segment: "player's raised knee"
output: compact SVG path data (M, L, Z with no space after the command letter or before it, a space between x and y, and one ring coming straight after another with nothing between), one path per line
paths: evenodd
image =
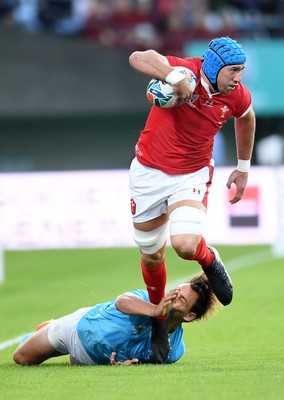
M171 242L174 249L178 255L180 257L184 259L191 259L194 255L196 251L196 246L192 243L190 239L182 236L176 235L178 236L172 236L171 238Z

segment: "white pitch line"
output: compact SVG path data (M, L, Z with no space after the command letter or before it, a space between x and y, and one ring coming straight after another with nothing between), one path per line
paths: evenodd
M269 260L274 257L270 249L266 250L260 251L254 253L238 257L230 261L226 262L226 268L230 271L236 271L250 266L257 263L260 264ZM22 335L14 338L4 342L0 343L0 351L19 343L26 334ZM174 288L182 282L188 279L188 276L185 277L170 283L167 286L167 290Z
M20 343L20 342L22 339L26 334L22 334L24 335L18 336L16 337L7 341L0 343L0 351L5 349L16 344Z
M254 264L261 264L270 260L274 257L270 248L265 250L260 251L250 254L244 255L227 262L226 264L226 268L230 271L236 271L244 268L249 267Z

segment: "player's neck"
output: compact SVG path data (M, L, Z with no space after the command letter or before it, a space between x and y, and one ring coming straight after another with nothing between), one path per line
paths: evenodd
M202 69L201 70L201 76L204 82L207 84L211 94L217 93L216 91L206 76Z

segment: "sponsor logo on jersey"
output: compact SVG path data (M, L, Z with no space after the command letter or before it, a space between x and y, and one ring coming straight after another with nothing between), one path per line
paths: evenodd
M134 335L138 335L142 333L146 328L145 326L141 326L135 327L137 326L132 325L131 330L132 328L132 332Z
M194 93L189 101L186 102L186 104L193 108L197 107L192 103L196 102L199 97L199 95L195 93Z
M207 100L206 101L205 100L203 104L204 106L213 107L214 103L215 102Z

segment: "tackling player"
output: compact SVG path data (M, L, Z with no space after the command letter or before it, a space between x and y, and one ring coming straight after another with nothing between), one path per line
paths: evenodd
M80 309L71 314L39 326L39 330L18 347L13 356L15 362L22 365L28 365L39 364L50 358L70 354L70 360L72 364L85 365L106 365L146 363L155 363L151 347L152 317L157 317L169 313L167 321L167 333L170 343L171 349L164 363L174 363L182 357L185 351L182 323L201 320L214 311L217 301L205 275L201 274L192 278L169 292L158 305L150 303L147 290L135 290L122 294L116 299L95 306Z

